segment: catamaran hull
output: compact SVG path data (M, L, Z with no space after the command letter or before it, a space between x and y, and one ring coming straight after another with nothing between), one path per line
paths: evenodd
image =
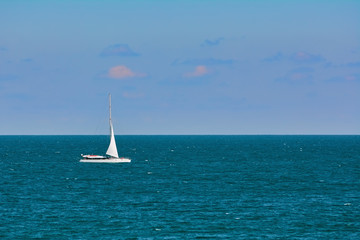
M131 162L131 159L125 158L110 158L106 159L81 159L80 162L97 163L126 163Z

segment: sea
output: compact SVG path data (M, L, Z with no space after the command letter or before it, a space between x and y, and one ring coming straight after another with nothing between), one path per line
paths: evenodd
M116 136L119 155L131 158L132 163L80 163L81 154L105 154L109 141L109 136L0 136L0 162L1 166L0 189L0 239L327 239L360 239L360 136L293 136L289 135L209 136Z

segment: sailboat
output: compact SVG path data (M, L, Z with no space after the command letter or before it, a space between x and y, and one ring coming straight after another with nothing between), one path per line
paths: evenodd
M80 162L101 163L120 163L131 162L131 159L127 158L119 158L119 157L116 145L113 127L111 117L111 94L109 94L109 114L110 134L110 143L106 153L106 156L94 155L87 155L81 154L82 158Z

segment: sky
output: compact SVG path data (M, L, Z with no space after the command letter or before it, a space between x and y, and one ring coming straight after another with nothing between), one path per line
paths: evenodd
M60 0L40 1L2 0L0 7L0 135L43 135L82 134L91 135L108 133L108 94L112 93L112 115L115 134L134 135L161 134L360 134L360 1L345 0L294 0L290 1L270 0L207 0L142 1L88 0Z

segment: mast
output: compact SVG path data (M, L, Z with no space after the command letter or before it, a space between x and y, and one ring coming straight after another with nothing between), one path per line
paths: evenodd
M118 158L118 154L116 145L114 133L113 128L111 117L111 94L109 94L109 116L110 134L110 143L107 151L106 154L116 158Z
M111 95L109 92L109 122L110 126L112 126L111 113ZM111 129L109 130L111 131ZM111 134L111 132L109 133Z

